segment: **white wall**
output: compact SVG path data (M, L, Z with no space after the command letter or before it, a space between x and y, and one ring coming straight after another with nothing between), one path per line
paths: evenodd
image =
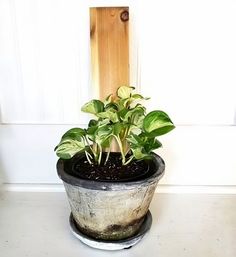
M145 96L152 96L147 106L151 109L162 109L169 113L177 126L176 130L160 139L165 147L158 152L166 161L166 174L161 184L182 185L236 185L236 108L236 47L236 3L228 0L168 1L116 1L38 0L1 0L0 5L0 80L1 85L0 98L1 121L0 130L0 174L4 183L60 183L57 177L55 167L56 159L53 150L63 132L73 126L85 124L87 117L79 112L81 105L92 96L94 91L90 84L89 61L89 6L116 5L129 5L131 14L131 81Z
M7 123L60 123L83 122L83 118L79 116L79 110L82 103L88 99L89 85L89 27L84 25L88 25L89 13L88 7L78 1L32 0L15 0L11 1L3 0L0 3L1 20L2 28L0 38L1 64L1 86L4 88L1 91L1 106L2 122Z
M177 124L200 125L236 125L236 77L235 73L236 67L236 5L235 1L227 0L197 0L193 1L183 0L177 1L150 1L146 5L146 1L142 1L142 11L143 15L140 33L141 48L140 50L142 70L142 90L148 95L152 95L151 107L155 109L157 105L166 110L173 116ZM153 95L154 88L157 92Z

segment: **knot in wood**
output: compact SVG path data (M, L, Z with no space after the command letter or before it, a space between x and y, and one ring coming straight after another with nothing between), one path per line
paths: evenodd
M122 11L120 15L120 19L124 22L128 21L129 19L129 12L127 10L123 10L125 11Z

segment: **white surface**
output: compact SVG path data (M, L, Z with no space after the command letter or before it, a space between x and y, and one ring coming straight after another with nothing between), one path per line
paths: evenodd
M185 257L201 257L205 256L210 257L235 257L236 253L236 196L208 195L184 195L160 194L156 195L151 205L151 210L153 217L153 224L149 233L144 237L142 241L131 249L114 252L109 252L91 249L83 244L73 236L69 229L68 218L70 213L65 193L2 193L0 197L0 247L1 257L29 256L40 257L49 256L54 257L62 257L66 256L75 257L94 256L98 257L115 256L140 257L144 256L151 257L157 256L168 257L174 257L178 256Z
M163 157L166 163L166 172L160 183L166 185L213 185L217 186L232 185L236 185L236 160L235 156L236 148L236 126L221 126L217 127L213 126L208 127L202 126L179 126L172 132L159 139L165 146L156 152ZM0 125L0 175L4 183L52 183L61 183L57 176L56 169L56 164L57 158L53 150L62 135L71 125Z

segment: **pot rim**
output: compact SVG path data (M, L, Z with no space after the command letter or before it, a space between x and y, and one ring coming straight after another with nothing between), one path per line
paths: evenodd
M153 158L152 160L156 170L152 175L146 178L135 181L100 181L88 180L76 177L67 173L64 168L64 166L65 160L61 159L58 160L57 165L57 171L58 175L63 181L64 182L71 185L89 189L98 190L103 190L105 191L110 190L114 190L131 189L138 186L146 184L156 183L157 182L161 179L164 174L165 167L165 163L163 159L158 155L154 153L152 153Z

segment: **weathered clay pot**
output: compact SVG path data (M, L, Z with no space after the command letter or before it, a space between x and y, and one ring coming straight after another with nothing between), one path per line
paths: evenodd
M66 169L68 160L59 159L57 166L58 175L63 180L66 191L73 216L79 230L85 234L96 239L111 240L118 240L127 238L135 235L141 226L147 212L158 182L164 173L165 164L159 155L153 154L153 159L150 163L149 167L152 171L149 177L137 181L121 182L103 182L86 180L70 175Z

